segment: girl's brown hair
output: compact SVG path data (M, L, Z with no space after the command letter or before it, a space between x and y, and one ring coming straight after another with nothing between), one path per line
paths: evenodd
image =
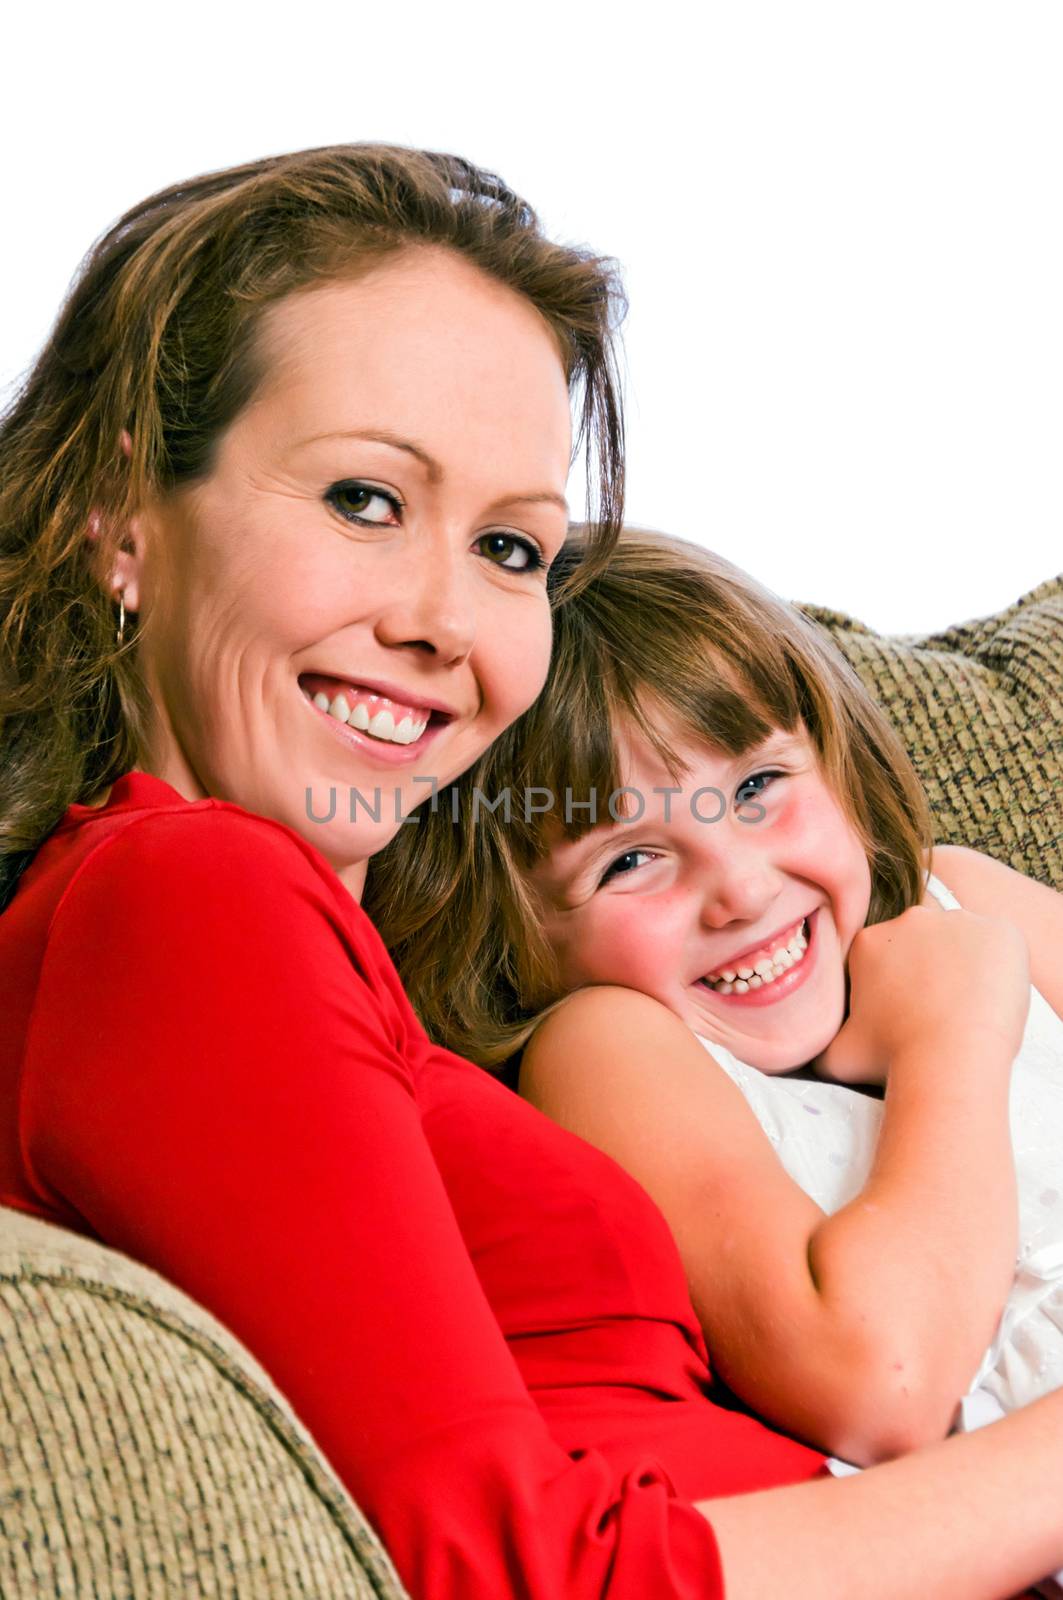
M910 761L891 725L831 641L797 611L721 557L678 539L628 528L623 532L606 568L556 608L551 674L538 700L439 801L371 862L365 903L391 950L415 1007L432 1037L488 1067L500 1067L521 1047L547 1010L562 998L525 875L559 837L578 839L593 825L589 811L575 807L595 794L603 821L606 801L622 785L616 741L618 726L632 725L644 735L676 778L681 770L662 726L735 757L762 742L775 729L807 728L827 780L865 845L873 882L868 922L890 919L921 899L923 855L932 842L928 806ZM577 570L589 547L573 538L554 567L555 582ZM556 803L548 810L542 792L525 805L531 790L548 791Z
M576 448L586 444L595 535L590 567L603 560L621 525L623 487L623 423L612 338L625 306L615 264L586 250L550 243L531 208L497 177L455 156L375 144L353 144L277 156L174 185L132 208L102 237L85 260L44 349L0 423L0 910L7 903L22 868L70 803L87 799L146 758L153 709L136 667L134 629L120 650L115 645L117 610L100 577L111 570L130 514L151 494L165 493L208 474L219 438L252 396L263 372L256 333L263 309L300 289L361 274L390 254L424 245L450 248L530 301L555 333L577 411ZM133 440L128 462L119 449L123 429Z

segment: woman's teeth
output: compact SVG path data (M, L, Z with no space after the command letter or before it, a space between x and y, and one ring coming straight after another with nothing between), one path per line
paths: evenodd
M779 944L770 951L757 952L755 956L744 959L741 965L725 968L712 977L706 976L700 981L715 992L726 995L733 993L742 994L770 984L802 960L808 947L807 923L807 918L799 924L788 940Z
M402 744L410 744L420 738L428 724L428 716L419 721L405 714L396 726L392 712L383 708L371 716L367 707L360 698L356 699L352 709L349 696L341 692L331 699L322 690L312 696L314 705L339 721L380 740Z

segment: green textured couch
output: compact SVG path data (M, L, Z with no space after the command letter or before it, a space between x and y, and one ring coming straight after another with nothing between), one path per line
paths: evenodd
M0 1207L0 1595L5 1600L108 1600L225 1597L229 1600L400 1600L405 1593L376 1537L290 1408L255 1361L214 1319L172 1286L120 1253ZM888 640L833 612L806 606L805 611L833 634L852 664L892 714L927 786L940 841L971 844L1063 890L1063 577L1042 585L1002 614L930 635Z
M803 611L827 630L895 723L927 792L939 844L967 844L1063 891L1063 574L1044 582L1004 611L933 634L884 638L839 613L806 604Z

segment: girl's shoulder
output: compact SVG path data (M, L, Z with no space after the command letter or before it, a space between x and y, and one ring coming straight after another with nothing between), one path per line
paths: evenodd
M994 858L970 847L951 845L934 845L931 859L924 858L933 875L957 898L965 909L980 915L1013 915L1012 906L1028 898L1030 890L1041 890L1049 895L1054 893Z
M964 909L976 910L968 898L967 891L972 876L976 878L981 874L981 862L987 859L979 852L963 847L947 845L935 845L932 852L923 851L923 863L925 870L957 900ZM942 902L927 886L924 890L922 901L923 906L940 907ZM973 858L973 865L965 860L966 856ZM975 898L979 894L975 888Z
M938 846L933 849L932 868L934 875L949 889L964 909L978 915L1004 917L1019 927L1028 942L1032 981L1058 1015L1063 1016L1063 963L1059 960L1063 944L1063 894L993 858L975 850L957 846Z

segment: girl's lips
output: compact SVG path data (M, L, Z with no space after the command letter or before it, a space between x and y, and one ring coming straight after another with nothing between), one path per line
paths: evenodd
M388 742L344 724L321 709L300 689L300 699L312 714L327 726L334 736L350 749L367 756L384 766L391 767L407 766L421 759L437 737L451 722L443 720L431 720L418 739L405 745Z
M722 994L702 983L697 984L702 993L711 995L714 1001L724 1006L757 1007L769 1006L792 995L806 980L817 958L818 946L816 935L818 914L818 908L807 917L807 948L801 961L771 983L743 993Z

